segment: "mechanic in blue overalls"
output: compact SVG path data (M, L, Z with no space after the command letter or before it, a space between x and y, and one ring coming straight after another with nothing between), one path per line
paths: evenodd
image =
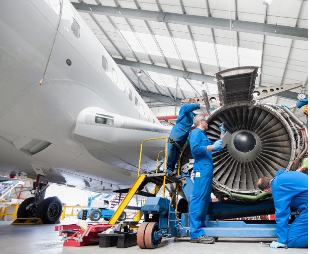
M287 247L294 248L299 248L308 247L308 175L301 172L293 171L286 171L283 168L276 173L275 178L263 177L258 180L258 188L264 191L271 192L273 197L275 206L276 230L278 237L277 242L273 241L270 245L271 248ZM289 227L288 224L291 211L290 206L295 208L299 215Z
M177 119L175 124L170 133L168 145L167 174L173 175L176 173L175 168L176 162L178 161L179 155L188 137L191 128L193 124L193 119L196 114L192 111L202 108L206 108L206 106L198 104L195 99L191 98L189 101L180 108L179 115Z
M290 110L294 109L295 108L300 108L304 106L306 106L303 111L304 114L308 116L308 95L304 94L300 94L300 97L303 97L299 99L299 101L295 102L297 103L291 106L289 106L285 104L281 104L281 106L288 108Z
M219 138L216 142L212 142L204 132L208 129L208 125L203 115L196 115L194 119L194 124L196 129L192 130L189 136L189 141L192 155L194 159L194 180L193 191L190 203L190 243L214 243L214 238L206 236L203 229L205 226L205 221L209 205L209 202L212 188L213 172L213 164L212 151L221 151L222 141L225 132L224 123L221 123L219 127L221 133Z

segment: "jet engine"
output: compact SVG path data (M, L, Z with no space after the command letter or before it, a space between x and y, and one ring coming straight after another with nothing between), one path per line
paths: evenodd
M267 176L273 177L279 169L296 170L300 167L301 160L307 152L307 128L292 112L285 108L274 104L263 104L253 100L254 82L257 68L251 68L236 74L236 69L228 70L217 74L219 90L219 96L222 106L213 112L207 120L209 126L206 132L207 136L214 142L218 139L220 134L219 125L224 121L226 130L231 134L230 140L224 148L219 152L213 152L214 177L213 180L213 192L219 200L237 200L258 202L271 197L268 194L260 191L257 187L257 182L260 177ZM187 170L192 169L193 161L189 145L188 145L183 152L181 160L181 170Z

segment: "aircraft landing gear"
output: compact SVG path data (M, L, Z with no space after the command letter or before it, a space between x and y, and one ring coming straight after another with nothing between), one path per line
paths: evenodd
M39 182L40 178L40 175L38 175L34 186L34 193L35 197L31 197L23 201L19 207L17 213L17 218L41 218L44 224L52 224L56 223L59 219L61 215L62 211L62 204L58 197L51 197L44 199L46 189L49 186L47 182Z
M35 201L35 199L34 197L30 197L23 201L20 205L17 212L17 218L32 218L37 217L37 210L35 206L33 205Z
M55 197L50 197L45 199L41 202L38 205L38 217L41 218L44 224L55 224L59 219L61 215L62 211L62 204L58 197L54 196Z

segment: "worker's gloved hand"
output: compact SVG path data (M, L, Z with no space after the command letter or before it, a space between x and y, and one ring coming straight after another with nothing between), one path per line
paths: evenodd
M210 106L210 109L211 111L215 109L214 108L211 104Z
M290 106L289 106L285 104L281 104L282 107L285 107L289 109L290 110L291 110Z
M286 245L275 241L274 241L270 244L270 248L282 248L286 247Z
M213 145L213 151L220 151L223 149L221 147L223 143L222 139L220 139L216 141Z
M219 127L221 134L224 134L226 132L223 121L219 126Z

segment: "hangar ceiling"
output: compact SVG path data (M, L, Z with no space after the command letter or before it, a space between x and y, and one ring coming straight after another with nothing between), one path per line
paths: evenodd
M206 90L208 94L217 94L217 87L214 74L225 69L242 66L259 66L259 74L254 85L258 87L302 83L307 91L308 79L308 0L275 0L271 1L255 0L207 0L203 1L191 0L70 0L74 6L107 50L119 65L139 93L150 107L159 107L173 105L180 105L182 99L201 96L201 90ZM297 93L301 92L301 87L266 100L275 103L295 103Z

